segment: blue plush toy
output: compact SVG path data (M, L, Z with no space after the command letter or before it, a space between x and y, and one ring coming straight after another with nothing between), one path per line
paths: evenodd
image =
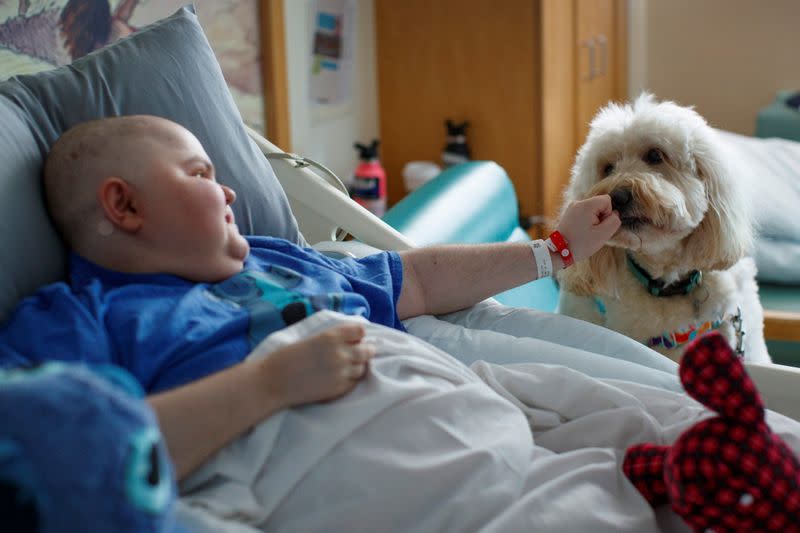
M51 362L31 369L0 370L0 527L3 531L48 532L175 532L173 509L175 486L172 468L153 413L142 398L143 394L137 382L125 371L116 367L90 367Z

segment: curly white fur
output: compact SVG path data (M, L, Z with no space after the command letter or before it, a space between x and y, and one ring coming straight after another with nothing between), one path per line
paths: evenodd
M562 313L598 323L644 342L654 337L733 315L742 309L745 358L750 361L769 361L763 335L763 310L759 302L753 260L744 256L751 247L754 229L743 184L733 182L727 167L729 158L712 128L692 109L668 101L658 102L646 92L630 105L611 104L600 111L591 124L589 135L578 153L563 204L600 194L610 194L623 221L622 227L597 254L560 273L561 293L559 309ZM629 269L627 256L644 268L652 277L668 284L679 282L696 269L703 273L702 283L687 295L659 297L651 295ZM670 348L654 347L669 357L679 361L685 345ZM735 346L734 329L728 321L720 329ZM605 313L601 313L598 301L605 305Z

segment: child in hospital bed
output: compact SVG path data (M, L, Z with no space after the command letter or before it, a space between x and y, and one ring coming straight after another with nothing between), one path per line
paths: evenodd
M411 352L428 349L405 334L402 320L420 315L450 313L540 276L540 271L564 266L558 254L534 256L528 243L435 247L377 254L358 260L334 260L277 238L240 236L229 207L236 193L215 181L213 166L198 140L179 125L153 116L130 116L85 123L67 131L51 150L45 169L45 189L50 215L70 248L70 283L55 283L24 300L0 330L0 367L55 359L113 363L128 369L147 390L179 477L195 488L209 487L222 476L215 471L193 484L191 477L214 460L225 463L227 449L253 459L247 468L259 473L266 450L275 449L267 480L282 480L281 465L307 466L304 482L312 483L325 464L335 464L349 472L370 472L373 466L401 492L404 502L427 507L426 489L457 500L458 490L476 490L466 482L450 480L454 470L492 488L468 511L494 517L498 530L512 531L515 523L546 524L550 515L535 502L560 496L565 502L581 493L594 495L599 513L590 520L607 520L610 531L622 531L620 515L636 532L653 517L646 502L621 478L615 451L588 447L581 435L576 451L561 457L534 445L524 412L495 394L464 366L439 351L405 361L400 381L386 380L392 358L372 359L378 349L400 345ZM605 196L573 204L558 225L577 261L592 255L621 224ZM397 442L402 436L388 436L394 428L413 438L409 445L435 478L412 482L419 490L404 488L400 474L416 476L413 464L399 459L397 472L384 474L393 461L371 450L348 467L348 456L324 464L318 454L345 454L375 438ZM282 439L259 432L315 433L297 419L314 416L315 410L286 414L289 407L339 398L316 423L331 424L315 438L291 443L290 455L279 461ZM315 515L291 508L292 497L272 486L229 497L241 506L252 493L275 502L258 501L257 509L279 509L282 501L291 516L310 520ZM571 398L562 370L550 370L552 378L523 388L546 402ZM368 318L370 323L337 323L317 331L313 318L328 317L327 310ZM451 437L444 444L418 437L416 428L436 419ZM418 528L472 530L476 524L446 515ZM267 336L278 331L292 332L263 357L248 357ZM380 479L339 492L393 498L388 487L362 492ZM384 521L380 506L358 510L363 520L350 522L346 529L369 528L368 512ZM439 475L437 460L422 459L442 444L447 468ZM359 438L324 444L351 423ZM617 427L609 418L587 434L602 435ZM367 337L372 323L400 330ZM589 489L601 479L610 480L600 492ZM592 404L611 413L614 407L598 400ZM374 376L356 388L372 364ZM373 408L379 415L350 421ZM246 453L248 437L260 440ZM398 506L403 519L417 517ZM540 475L553 481L538 488ZM642 413L642 428L654 418ZM586 384L577 372L570 380ZM329 477L344 484L340 472ZM692 410L685 423L699 416ZM205 511L219 504L201 504Z
M44 176L49 213L71 249L71 284L56 283L23 302L2 330L2 363L6 365L51 358L111 362L129 369L149 392L180 478L192 470L212 453L263 418L283 408L308 402L330 400L349 391L362 376L373 349L362 341L363 327L343 326L281 350L257 365L238 364L263 337L320 309L332 309L403 330L401 319L425 313L443 313L467 307L493 294L539 277L528 244L420 249L403 253L386 252L356 262L331 260L278 239L241 237L229 207L236 192L215 182L214 167L197 139L181 126L156 117L138 116L107 119L81 124L64 134L49 153ZM605 196L577 204L566 214L561 228L577 261L597 250L620 225ZM203 417L184 417L185 412L202 412ZM559 257L551 252L553 265L562 266Z

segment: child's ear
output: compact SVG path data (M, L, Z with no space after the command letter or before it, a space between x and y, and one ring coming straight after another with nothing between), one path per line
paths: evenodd
M136 232L141 227L142 219L138 209L135 191L129 183L118 177L109 177L104 179L98 190L98 198L101 207L106 217L115 227L127 232Z

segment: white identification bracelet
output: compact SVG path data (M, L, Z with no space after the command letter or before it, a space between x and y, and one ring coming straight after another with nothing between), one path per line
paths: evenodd
M543 278L552 276L553 272L553 268L552 261L548 247L544 240L535 240L530 242L530 246L537 266L538 278Z

